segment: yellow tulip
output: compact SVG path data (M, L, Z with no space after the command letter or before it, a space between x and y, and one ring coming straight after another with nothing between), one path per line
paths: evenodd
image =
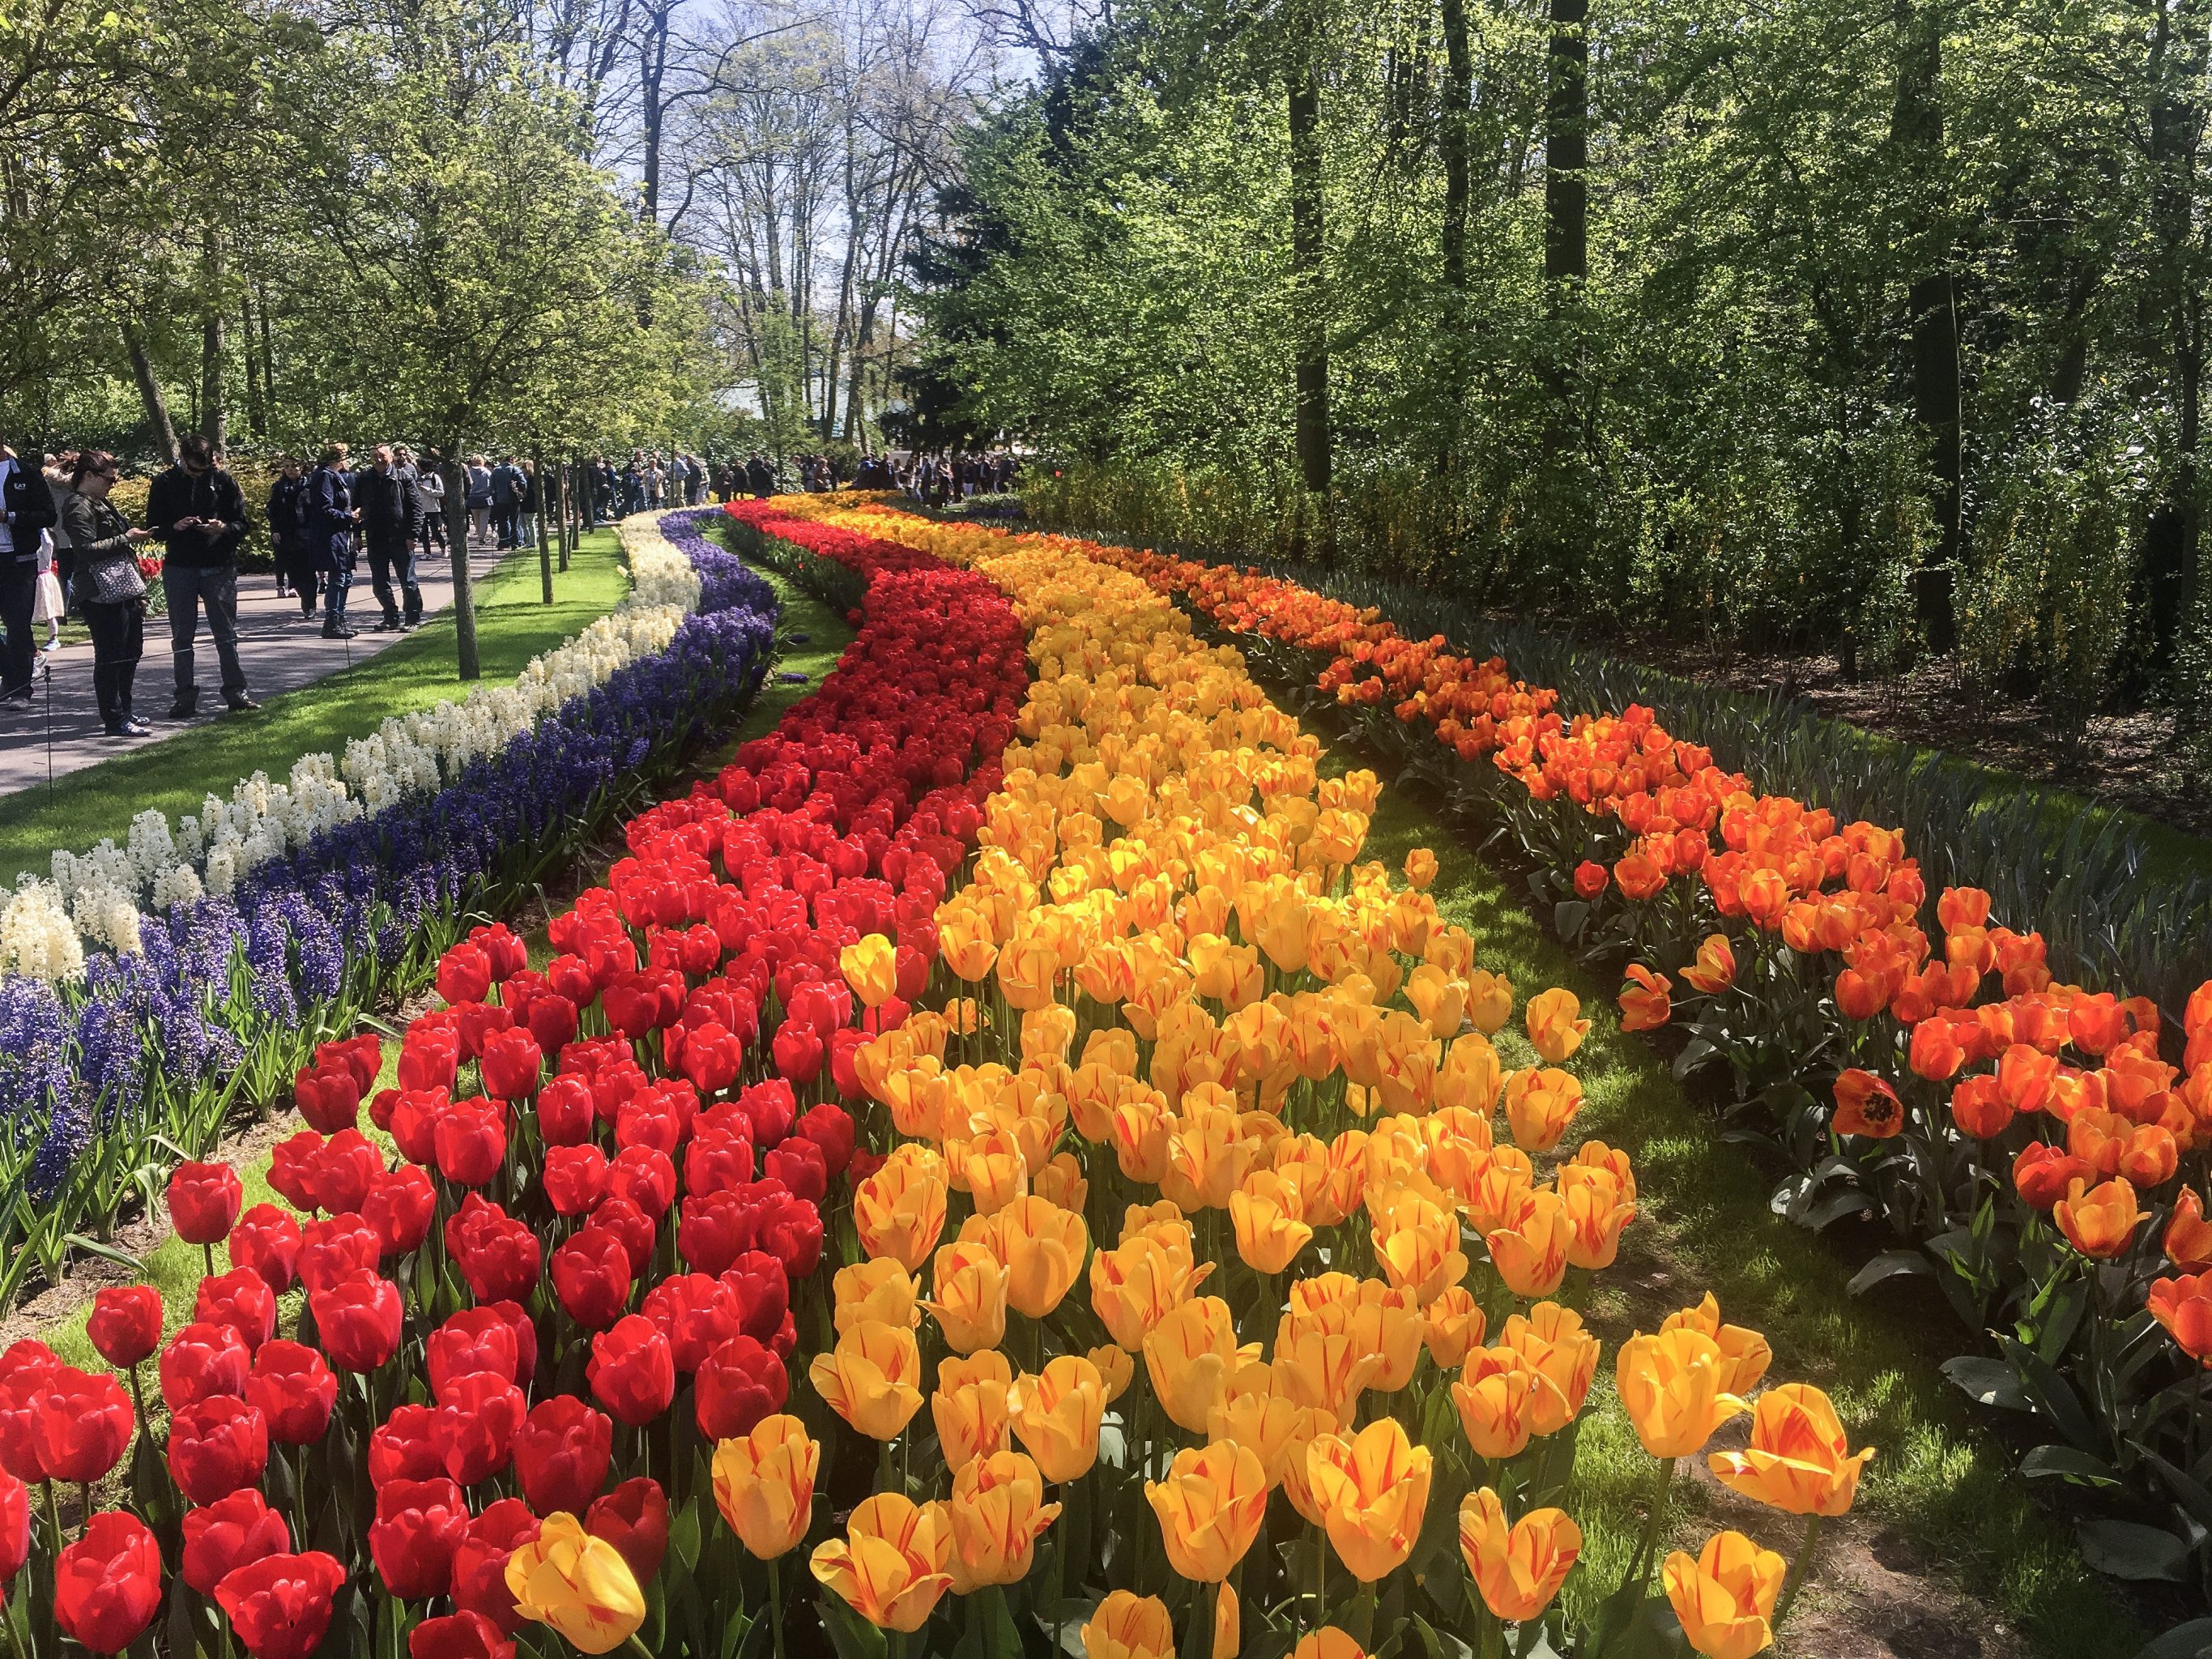
M1089 1185L1082 1172L1082 1166L1072 1153L1064 1152L1052 1158L1032 1178L1032 1190L1039 1196L1061 1210L1079 1213L1085 1209Z
M1146 1496L1158 1517L1170 1566L1180 1577L1199 1583L1219 1583L1241 1560L1255 1539L1265 1513L1268 1488L1259 1457L1248 1448L1217 1441L1201 1449L1184 1449L1176 1454L1164 1480L1146 1483Z
M1126 1589L1108 1593L1080 1632L1086 1659L1176 1659L1172 1618L1165 1604L1155 1596L1139 1596Z
M1074 1011L1063 1004L1054 1003L1024 1013L1020 1024L1020 1053L1024 1064L1033 1066L1064 1060L1073 1042L1078 1023Z
M1360 1207L1364 1198L1367 1135L1361 1130L1345 1130L1329 1145L1329 1182L1327 1208L1343 1218ZM1316 1225L1332 1224L1316 1220Z
M1060 1512L1060 1504L1042 1504L1043 1480L1035 1462L1020 1452L1000 1451L970 1461L956 1474L945 1510L955 1546L946 1562L956 1593L967 1594L979 1588L1018 1583L1029 1571L1035 1540Z
M1325 1626L1302 1637L1291 1654L1291 1659L1369 1659L1366 1652L1351 1635L1334 1626Z
M1310 1325L1301 1328L1286 1328L1278 1333L1273 1368L1283 1381L1285 1392L1299 1404L1325 1410L1339 1421L1349 1422L1358 1398L1382 1362L1382 1357L1347 1331L1326 1331Z
M1209 1413L1205 1431L1209 1440L1229 1442L1251 1449L1261 1462L1270 1489L1284 1482L1294 1451L1300 1459L1316 1432L1333 1432L1334 1419L1267 1387L1247 1388L1242 1385L1249 1373L1268 1371L1269 1367L1255 1364L1242 1369Z
M1433 1457L1425 1448L1412 1446L1401 1424L1382 1417L1348 1438L1334 1434L1317 1437L1308 1449L1308 1480L1330 1543L1345 1565L1360 1582L1372 1583L1405 1563L1420 1529L1431 1486Z
M1217 1587L1212 1626L1211 1659L1236 1659L1241 1644L1241 1612L1239 1600L1233 1583L1225 1580Z
M1003 1130L994 1130L965 1142L965 1151L952 1161L965 1186L973 1196L977 1214L994 1215L1029 1192L1028 1167L1015 1136Z
M901 1431L921 1405L919 1349L913 1329L872 1321L861 1322L840 1336L833 1352L816 1357L810 1365L809 1376L824 1401L858 1431L879 1440L889 1440Z
M643 1595L629 1565L612 1545L586 1532L574 1515L557 1511L544 1519L537 1537L519 1546L508 1558L503 1578L521 1618L544 1625L586 1655L600 1655L625 1644L643 1623L647 1609Z
M1770 1648L1773 1639L1771 1620L1788 1568L1781 1555L1763 1549L1745 1535L1731 1530L1714 1534L1695 1559L1683 1552L1673 1552L1663 1563L1662 1579L1667 1596L1694 1651L1708 1659L1750 1659Z
M1532 1402L1540 1381L1534 1368L1510 1348L1477 1349L1467 1354L1460 1380L1451 1384L1451 1395L1469 1444L1477 1456L1495 1461L1516 1456L1526 1448L1533 1431Z
M1764 1391L1753 1407L1749 1443L1744 1451L1711 1454L1707 1462L1715 1477L1735 1492L1790 1514L1836 1516L1850 1510L1862 1468L1874 1454L1870 1448L1851 1454L1838 1416L1826 1394L1812 1385L1786 1382Z
M1145 1334L1141 1344L1154 1394L1170 1419L1192 1433L1204 1431L1209 1412L1222 1395L1229 1372L1237 1363L1258 1356L1258 1346L1239 1350L1228 1304L1218 1297L1189 1299L1172 1310Z
M1170 1135L1173 1120L1165 1109L1164 1097L1153 1090L1122 1099L1114 1108L1110 1121L1111 1139L1121 1174L1131 1181L1156 1185L1169 1170Z
M1569 1163L1559 1166L1555 1175L1569 1230L1565 1253L1570 1265L1593 1272L1610 1267L1617 1257L1620 1233L1635 1214L1634 1203L1622 1199L1618 1181L1609 1168Z
M821 1448L795 1416L780 1413L765 1417L746 1435L720 1442L712 1458L712 1481L716 1504L724 1518L750 1553L761 1559L775 1559L795 1547L805 1534L810 1521Z
M1466 1495L1460 1508L1460 1537L1462 1557L1487 1608L1499 1619L1523 1624L1539 1616L1551 1603L1581 1552L1582 1536L1575 1522L1555 1507L1535 1510L1509 1528L1498 1493L1486 1487Z
M1579 1047L1592 1022L1579 1017L1579 999L1562 988L1545 990L1529 1000L1523 1015L1529 1040L1540 1056L1552 1066L1560 1065Z
M884 1492L866 1498L852 1512L846 1540L830 1539L817 1546L810 1562L814 1577L873 1625L908 1633L921 1627L953 1581L947 1567L954 1543L951 1526L941 1502L918 1506L901 1493Z
M1546 1297L1558 1289L1565 1276L1571 1228L1565 1206L1556 1192L1547 1189L1529 1193L1519 1216L1509 1224L1486 1234L1493 1264L1510 1291L1518 1297Z
M1578 1313L1549 1302L1537 1304L1526 1316L1517 1312L1509 1316L1500 1329L1498 1346L1513 1352L1528 1364L1538 1379L1531 1420L1533 1432L1542 1437L1559 1431L1578 1415L1593 1380L1599 1358L1598 1340L1584 1329Z
M1411 1188L1401 1188L1391 1194L1370 1235L1376 1259L1390 1285L1410 1291L1424 1307L1461 1284L1468 1270L1468 1258L1458 1249L1460 1229L1456 1211L1445 1209Z
M1468 975L1467 1016L1484 1036L1494 1036L1510 1018L1514 989L1509 978L1484 970L1475 970Z
M979 982L994 964L998 953L987 919L971 909L951 912L941 908L937 914L939 951L944 961L957 977L970 983Z
M871 933L840 951L839 967L854 995L868 1009L878 1007L896 994L896 950L891 941L883 934Z
M1435 1082L1435 1098L1438 1106L1462 1108L1486 1120L1495 1107L1504 1084L1502 1069L1494 1048L1480 1032L1470 1032L1450 1042Z
M1516 1146L1498 1146L1474 1164L1471 1186L1461 1193L1468 1218L1479 1232L1485 1233L1504 1227L1522 1212L1534 1187L1534 1165L1528 1154Z
M996 966L1002 994L1010 1007L1025 1012L1042 1008L1054 1000L1054 982L1060 966L1058 951L1050 942L1031 933L1009 939L999 952Z
M1508 1125L1516 1146L1531 1153L1546 1152L1555 1147L1582 1105L1583 1097L1581 1085L1571 1074L1553 1068L1516 1071L1505 1081L1504 1097Z
M1771 1350L1764 1336L1754 1330L1723 1322L1716 1297L1708 1291L1698 1305L1668 1315L1662 1322L1662 1330L1681 1328L1695 1329L1715 1340L1725 1364L1722 1385L1725 1392L1747 1397L1765 1376L1771 1360Z
M988 1243L957 1242L938 1249L933 1258L933 1297L922 1304L933 1316L949 1346L962 1354L997 1346L1005 1335L1009 1271Z
M1438 866L1435 854L1427 848L1417 848L1408 852L1403 864L1403 872L1409 885L1416 890L1425 890L1435 878ZM1302 1651L1297 1659L1310 1659Z
M1100 1373L1106 1404L1111 1404L1121 1397L1134 1377L1134 1363L1130 1354L1121 1347L1110 1342L1090 1350L1086 1356Z
M1030 1318L1042 1318L1057 1308L1083 1267L1089 1242L1087 1227L1081 1215L1061 1208L1034 1194L1016 1200L992 1218L1002 1258L1008 1268L1007 1300L1014 1309Z
M1074 1480L1089 1471L1097 1459L1101 1420L1106 1400L1104 1382L1094 1363L1088 1358L1069 1355L1051 1358L1040 1374L1020 1376L1008 1397L1008 1409L1013 1432L1049 1481L1058 1483Z
M919 1322L918 1289L913 1279L896 1260L884 1257L840 1268L833 1279L835 1328L841 1335L854 1325L872 1320L888 1324L912 1327Z
M1243 1137L1238 1115L1225 1098L1193 1090L1184 1098L1185 1113L1170 1133L1168 1164L1160 1182L1163 1192L1189 1212L1202 1208L1227 1208L1231 1196L1259 1159L1259 1150Z
M1193 1273L1158 1239L1140 1235L1112 1249L1102 1249L1092 1255L1090 1273L1092 1306L1116 1343L1131 1352L1143 1348L1146 1334L1191 1296Z
M927 1259L944 1228L947 1189L943 1179L908 1161L893 1159L860 1182L854 1193L854 1218L860 1240L871 1257L889 1257L911 1274Z
M1698 1331L1680 1328L1652 1335L1637 1333L1623 1343L1616 1357L1615 1386L1629 1419L1646 1450L1659 1459L1690 1456L1701 1450L1718 1426L1745 1410L1745 1402L1720 1386L1728 1370L1716 1340Z
M1313 1236L1313 1229L1301 1219L1297 1186L1274 1171L1262 1169L1248 1175L1240 1188L1231 1195L1229 1206L1239 1256L1256 1272L1270 1274L1284 1272Z
M1425 1312L1425 1340L1431 1358L1439 1368L1447 1370L1462 1365L1469 1350L1481 1343L1487 1325L1485 1313L1464 1285L1454 1285L1430 1303Z
M1008 1449L1010 1444L1012 1368L1002 1353L988 1350L966 1358L950 1357L939 1363L937 1387L931 1399L932 1413L947 1466L956 1472L974 1459Z

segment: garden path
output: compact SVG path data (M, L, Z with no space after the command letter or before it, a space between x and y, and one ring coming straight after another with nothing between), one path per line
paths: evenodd
M93 693L91 647L79 623L66 626L63 645L46 659L51 672L36 684L30 710L0 712L0 799L36 787L122 754L151 747L221 717L226 712L218 687L219 667L204 619L200 623L195 651L200 712L189 720L167 719L174 690L166 616L147 617L144 651L133 691L137 714L155 731L152 738L117 740L105 736ZM302 621L295 598L277 598L273 574L252 573L240 578L238 613L240 652L252 696L260 701L307 686L381 653L407 635L374 632L380 617L363 562L349 599L349 613L361 633L350 641L325 640L318 623ZM450 557L441 554L422 562L419 574L426 618L448 609L453 594ZM506 555L491 548L476 547L471 550L471 577L480 583Z

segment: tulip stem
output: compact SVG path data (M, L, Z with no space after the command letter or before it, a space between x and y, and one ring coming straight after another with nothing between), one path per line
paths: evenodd
M1313 1547L1315 1587L1316 1611L1314 1628L1317 1630L1327 1625L1327 1547L1322 1529L1316 1526L1311 1529Z
M1194 1584L1191 1609L1181 1651L1194 1659L1211 1654L1212 1644L1212 1628L1219 1590L1219 1583L1201 1582Z
M773 1650L775 1659L784 1659L785 1638L781 1581L781 1557L769 1559L768 1563Z
M639 1656L641 1659L658 1659L658 1656L654 1655L651 1650L646 1647L638 1635L633 1632L628 1639L627 1646Z
M1822 1517L1816 1512L1808 1516L1804 1540L1777 1607L1770 1626L1777 1637L1810 1571L1821 1528Z

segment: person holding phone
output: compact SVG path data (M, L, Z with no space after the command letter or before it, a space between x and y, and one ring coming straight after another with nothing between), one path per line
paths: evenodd
M119 473L114 456L104 451L88 450L77 454L70 473L63 521L77 562L76 574L79 603L93 639L94 687L106 734L114 738L150 736L150 729L133 714L133 684L142 654L147 586L138 565L138 550L149 532L129 525L107 497Z
M222 694L229 710L247 712L259 706L250 697L237 644L237 551L246 532L246 509L237 482L219 465L210 440L193 433L179 439L177 463L154 479L148 501L149 530L167 546L161 576L168 619L176 692L169 719L189 720L198 712L194 639L204 607L220 662Z

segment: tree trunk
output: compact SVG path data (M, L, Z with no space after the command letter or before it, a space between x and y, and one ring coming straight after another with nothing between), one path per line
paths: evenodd
M257 340L251 297L242 295L240 319L249 424L256 441L265 441L268 434L267 407L264 387L262 366Z
M1293 281L1297 319L1296 350L1296 450L1303 488L1326 505L1332 477L1322 161L1318 81L1312 63L1310 34L1301 30L1299 58L1290 67L1287 92Z
M206 293L203 298L200 430L219 453L226 447L227 427L224 366L226 321L219 295L222 274L222 251L212 230L204 239Z
M467 482L465 471L459 459L464 446L458 441L450 441L441 445L441 452L447 457L443 468L448 502L463 503L458 527L451 526L453 602L457 636L459 678L467 682L480 678L480 672L468 541Z
M1955 284L1948 265L1948 238L1940 222L1920 228L1938 252L1911 283L1907 295L1914 411L1924 435L1934 478L1938 544L1935 559L1915 574L1917 613L1931 649L1946 653L1956 645L1954 586L1962 550L1961 404ZM1943 213L1943 114L1940 94L1942 21L1935 5L1897 0L1898 74L1892 132L1905 179L1935 189L1937 215Z
M538 498L533 514L539 557L543 602L549 606L554 603L553 565L549 524L553 516L555 489L553 477L545 467L542 455L533 453L532 464Z
M1470 199L1468 112L1472 99L1471 52L1465 0L1442 0L1442 21L1447 59L1443 112L1438 137L1444 176L1443 221L1442 229L1442 276L1454 323L1463 323L1463 304L1467 283L1466 247Z
M1588 276L1587 189L1588 68L1588 0L1549 0L1548 79L1546 128L1546 271L1555 306L1561 301L1560 284L1582 284Z
M146 349L143 334L136 321L127 320L123 323L123 334L149 424L165 459L173 465L178 454L176 433L166 400Z
M259 327L261 345L260 360L265 410L272 429L276 418L276 403L274 382L274 360L273 342L265 286L257 280L255 286L257 315Z

